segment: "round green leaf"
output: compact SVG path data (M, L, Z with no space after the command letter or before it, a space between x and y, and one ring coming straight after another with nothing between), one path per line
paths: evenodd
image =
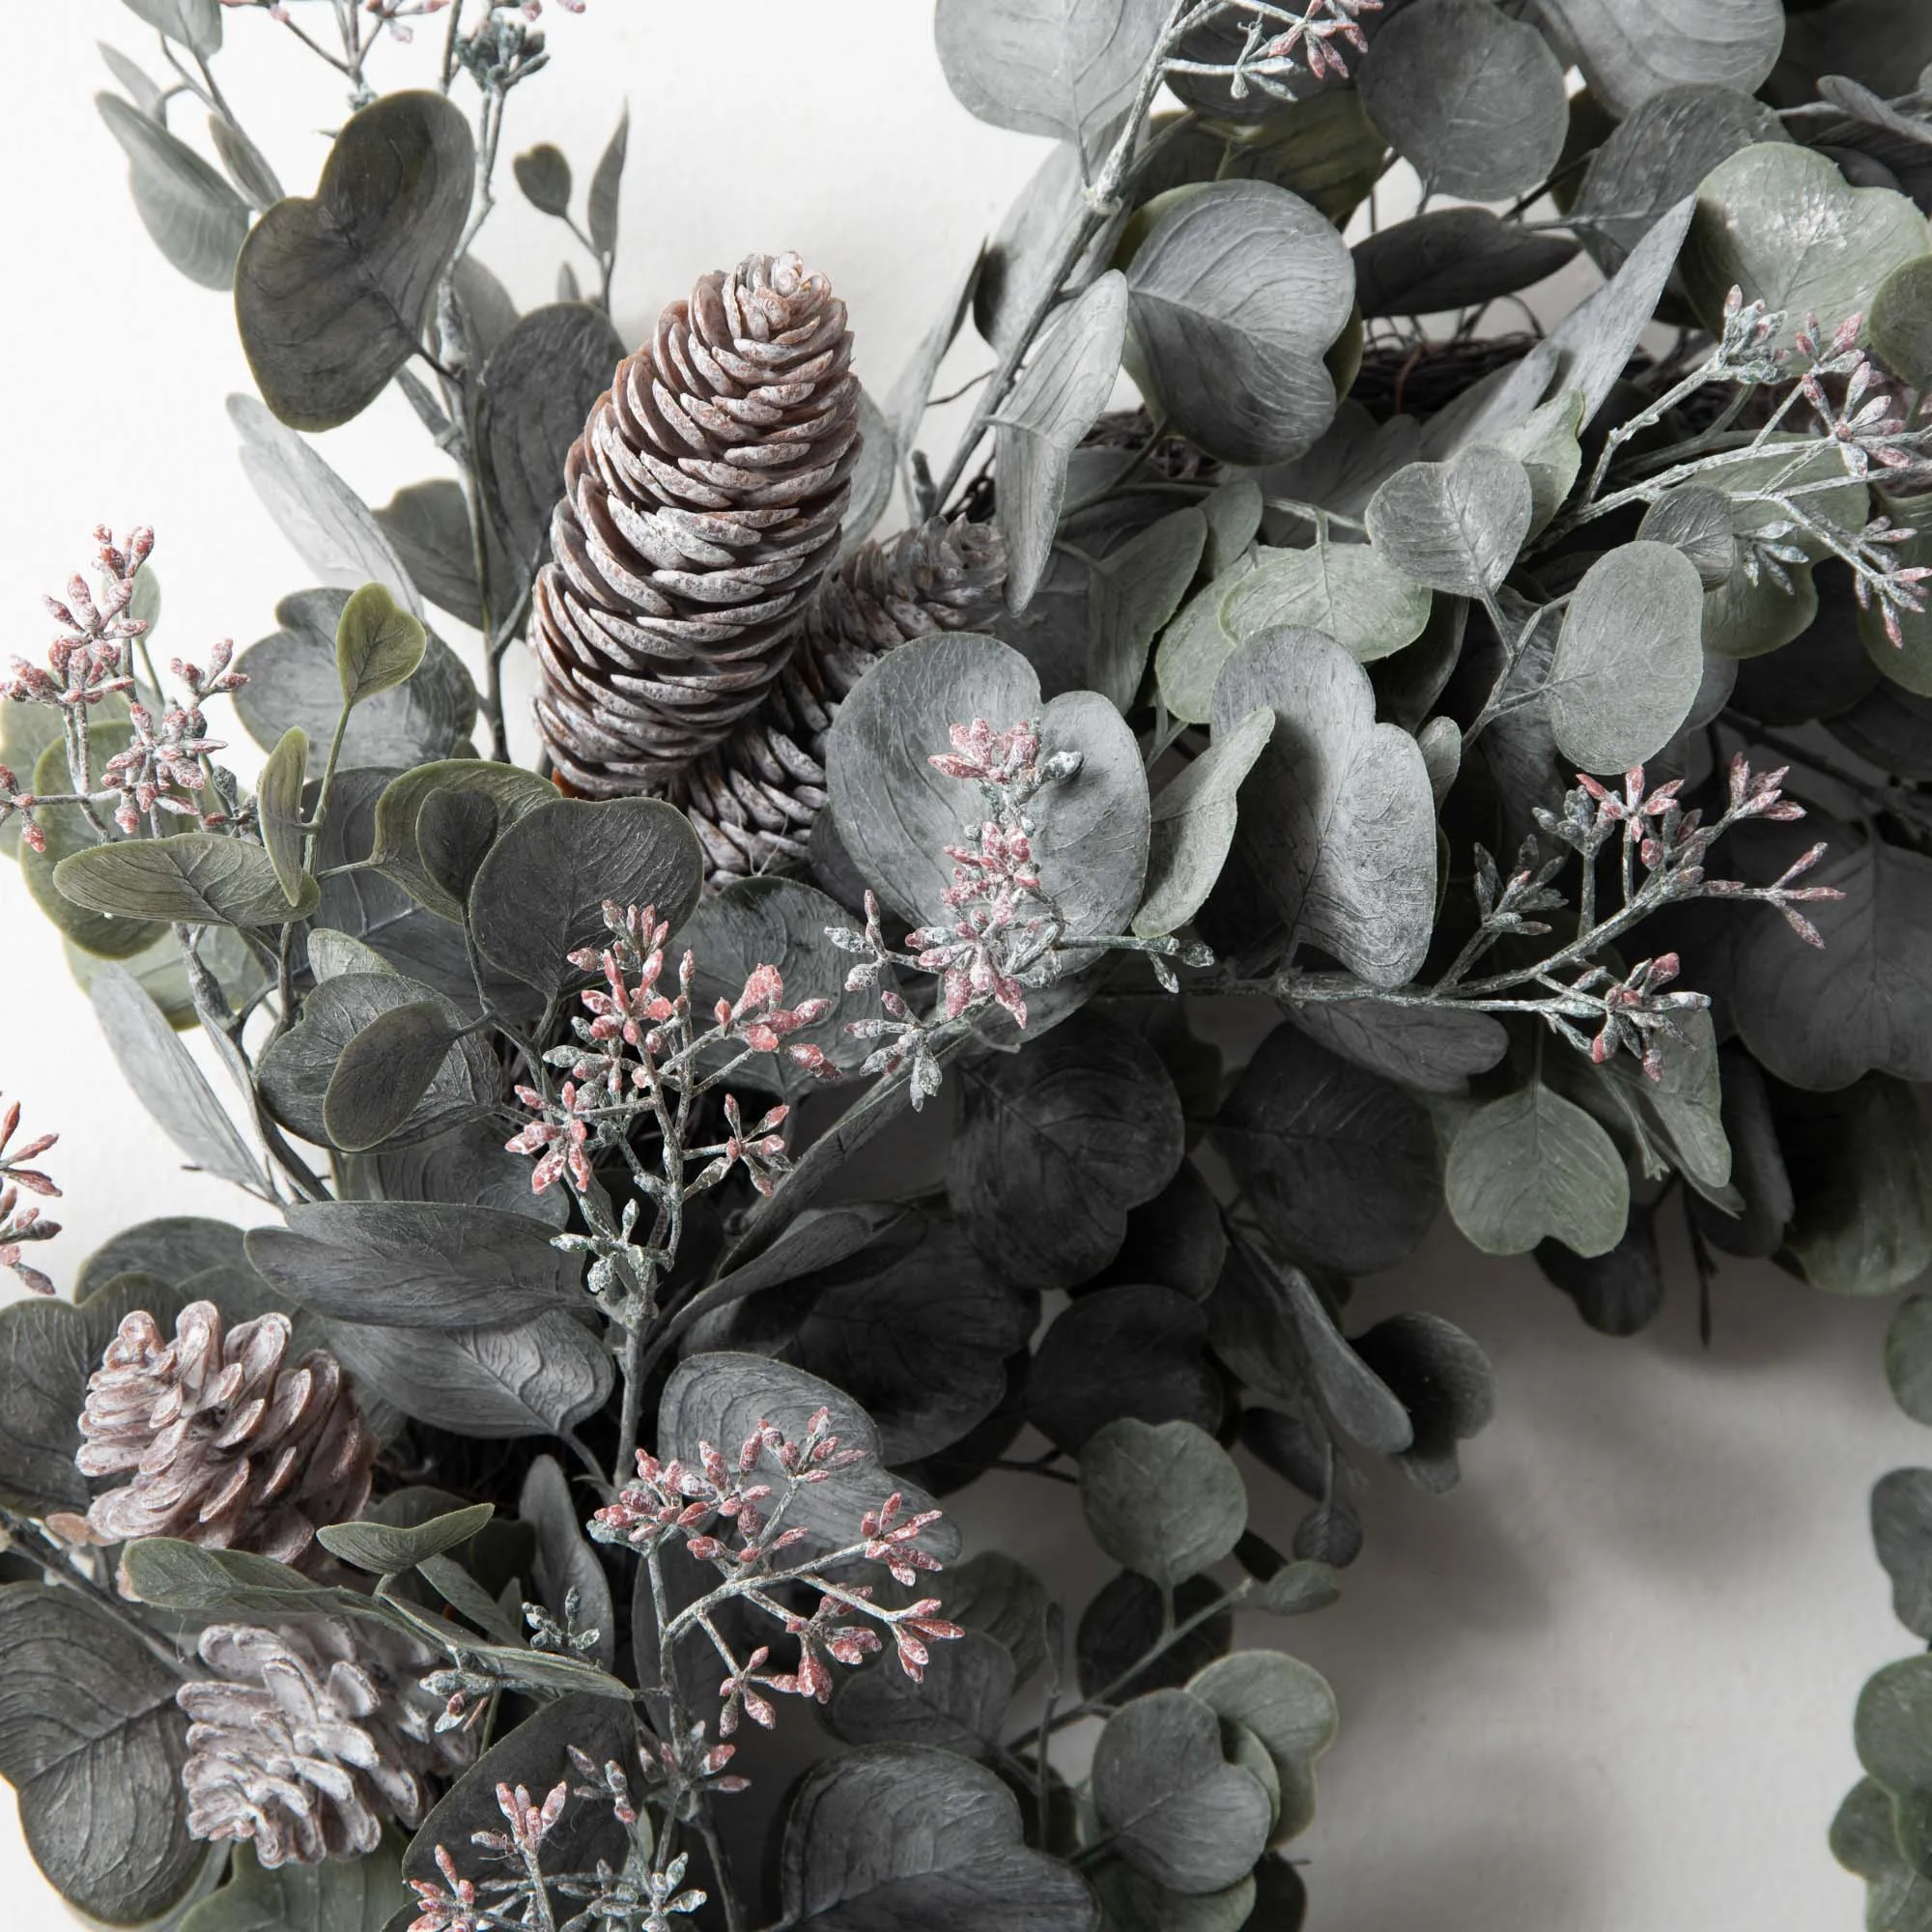
M1698 190L1696 211L1680 263L1691 299L1707 323L1716 326L1733 285L1787 317L1777 343L1787 347L1809 314L1818 316L1828 332L1849 317L1866 312L1879 286L1901 265L1928 254L1927 220L1905 196L1886 188L1853 188L1828 156L1788 143L1759 143L1736 153L1706 177Z
M1469 201L1501 201L1545 181L1561 153L1568 128L1568 107L1561 66L1537 28L1509 16L1490 0L1416 0L1381 26L1363 65L1358 81L1371 118L1391 145L1413 164L1428 189Z
M387 589L380 583L369 583L355 592L343 607L336 633L336 667L345 704L351 707L409 681L424 659L427 633L419 618L399 608Z
M1543 694L1558 750L1583 770L1595 773L1622 772L1659 753L1685 722L1702 681L1703 587L1695 568L1682 552L1662 543L1638 542L1612 551L1589 567L1564 615Z
M1478 1109L1463 1125L1451 1147L1445 1173L1445 1196L1458 1228L1482 1251L1494 1254L1526 1253L1545 1237L1554 1237L1583 1257L1607 1253L1624 1235L1629 1204L1629 1181L1622 1157L1605 1128L1576 1104L1537 1083Z
M1118 1562L1168 1589L1228 1555L1245 1528L1248 1505L1241 1478L1230 1456L1203 1430L1184 1420L1152 1426L1128 1417L1108 1424L1088 1439L1080 1453L1081 1500L1087 1522L1100 1548Z
M1432 589L1465 597L1482 597L1500 587L1530 530L1533 511L1531 483L1523 464L1495 448L1479 444L1462 451L1443 464L1420 463L1407 466L1382 484L1369 502L1366 519L1371 541L1407 579Z

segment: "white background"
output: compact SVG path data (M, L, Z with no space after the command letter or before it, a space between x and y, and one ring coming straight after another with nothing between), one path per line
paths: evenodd
M1650 1335L1619 1344L1590 1334L1526 1263L1485 1263L1441 1232L1416 1263L1362 1291L1368 1315L1422 1304L1462 1322L1490 1350L1502 1380L1499 1420L1464 1456L1465 1486L1438 1500L1385 1482L1368 1501L1369 1548L1331 1612L1275 1632L1332 1677L1344 1716L1305 1858L1318 1932L1654 1932L1680 1927L1821 1932L1861 1923L1860 1887L1830 1861L1826 1825L1858 1772L1848 1739L1853 1697L1869 1670L1915 1646L1892 1622L1863 1520L1870 1482L1927 1447L1888 1401L1878 1366L1886 1308L1828 1302L1765 1266L1729 1266L1719 1284L1716 1347L1699 1350L1682 1244L1672 1244L1673 1298ZM931 54L925 0L596 0L582 19L547 9L554 63L515 102L506 150L557 140L585 183L625 99L634 117L615 308L630 339L702 269L789 245L831 273L850 306L867 382L887 386L969 257L1037 163L1042 144L980 127L952 101ZM310 581L242 478L220 398L248 384L226 300L185 283L156 256L129 207L123 159L88 102L109 81L93 45L103 35L157 69L151 37L113 0L9 8L10 101L0 121L0 185L6 215L4 473L0 473L0 656L44 648L41 596L88 560L94 524L154 523L165 601L160 658L263 635L277 597ZM249 1216L247 1200L188 1174L116 1074L50 928L0 865L0 1092L24 1098L29 1130L60 1129L63 1239L40 1254L65 1289L88 1250L119 1227L163 1211ZM326 72L259 14L232 16L219 72L239 113L295 190L309 187L343 100ZM387 402L322 446L372 502L438 469L412 416ZM548 298L568 238L508 191L478 248L526 307ZM968 1525L1054 1570L1064 1492L990 1485L968 1505ZM0 1917L12 1932L54 1932L67 1921L21 1849L8 1796L0 1830ZM429 35L376 69L384 87L431 71ZM973 344L954 353L964 376L990 360ZM1258 1510L1280 1506L1280 1485L1262 1480Z

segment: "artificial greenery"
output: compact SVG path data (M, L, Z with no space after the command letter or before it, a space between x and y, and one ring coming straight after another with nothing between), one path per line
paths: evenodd
M743 698L784 819L762 876L723 878L659 718L639 796L596 796L512 763L501 669L544 601L597 526L577 489L628 332L611 318L628 123L594 158L503 145L546 47L537 9L479 0L127 0L153 36L99 100L159 253L233 305L258 395L229 399L246 472L312 574L240 656L159 664L151 532L99 533L97 582L71 581L45 664L15 663L0 714L0 834L68 947L129 1083L190 1164L233 1181L281 1225L163 1219L113 1236L62 1300L37 1267L50 1135L0 1151L0 1258L38 1294L0 1314L0 1756L42 1869L97 1920L433 1932L910 1925L1063 1932L1297 1926L1307 1895L1293 1853L1338 1715L1321 1676L1278 1648L1232 1650L1235 1608L1336 1615L1374 1459L1440 1492L1499 1396L1477 1342L1428 1311L1352 1321L1350 1281L1405 1260L1443 1209L1483 1253L1528 1254L1594 1329L1632 1334L1661 1306L1660 1214L1686 1216L1707 1323L1718 1253L1767 1257L1829 1293L1890 1295L1932 1263L1932 632L1918 508L1932 486L1932 20L1829 0L937 0L937 58L967 110L1057 146L972 264L931 264L933 329L891 391L857 397L829 353L734 418L767 426L823 382L810 569L857 554L894 500L927 536L815 594L895 618L845 678ZM1932 1927L1932 1661L1882 1670L1857 1705L1862 1781L1832 1829L1880 1928ZM220 79L224 40L254 33L337 71L346 113L312 192L289 195ZM995 1467L1030 1471L1119 1572L1085 1606L994 1548L968 1552L936 1501ZM424 425L435 472L369 509L308 441L398 384ZM556 301L522 316L478 254L504 174L569 237ZM1901 1470L1874 1492L1873 1531L1902 1622L1932 1637L1932 1471ZM705 358L796 298L834 341L843 314L790 257L708 281ZM766 680L838 631L805 579L753 612ZM1885 1364L1901 1406L1932 1423L1932 1301L1899 1307ZM938 370L969 327L991 357L956 443L927 440ZM656 499L715 563L736 527L675 508L689 469L653 455ZM1289 1548L1248 1527L1251 1482L1306 1495ZM208 707L224 698L266 756L252 790L224 762ZM417 85L376 94L368 56L415 33ZM931 1108L944 1152L880 1158L909 1113ZM611 715L545 716L560 771ZM756 385L705 361L711 423ZM432 607L477 636L482 678L429 626ZM234 1091L219 1098L179 1036L200 1026ZM1416 213L1384 220L1399 162L1422 183ZM923 618L901 566L956 598ZM1003 569L1004 608L959 628Z

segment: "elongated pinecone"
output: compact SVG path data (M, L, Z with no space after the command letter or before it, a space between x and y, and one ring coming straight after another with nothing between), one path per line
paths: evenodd
M209 1841L249 1838L266 1867L365 1855L377 1849L386 1818L416 1826L434 1800L430 1779L448 1776L468 1763L473 1746L467 1730L434 1728L442 1704L416 1681L440 1662L427 1648L380 1626L313 1618L275 1626L214 1625L201 1633L198 1655L213 1677L183 1685L176 1700L188 1719L188 1759L183 1774L192 1834Z
M130 1480L95 1497L87 1517L95 1533L109 1543L164 1535L296 1562L310 1548L316 1526L356 1517L367 1498L376 1446L334 1357L320 1350L290 1362L292 1328L288 1317L273 1312L226 1330L218 1308L203 1300L182 1310L170 1340L144 1310L128 1314L89 1382L76 1464L91 1479L132 1473Z
M533 639L541 672L537 721L557 770L575 790L595 797L659 788L729 733L781 675L813 586L834 556L859 448L858 401L845 311L825 278L787 254L749 257L734 270L704 275L686 301L665 309L653 341L623 361L566 461L564 496L552 520L552 556L533 587Z
M823 581L808 612L798 645L761 704L720 744L684 767L660 791L687 811L704 846L713 886L804 859L812 821L826 803L825 736L840 702L878 657L911 639L989 622L1002 601L1006 572L1005 543L994 525L934 520L883 543L863 544Z

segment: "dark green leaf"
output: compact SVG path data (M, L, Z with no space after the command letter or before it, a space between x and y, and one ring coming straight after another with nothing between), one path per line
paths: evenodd
M1775 1116L1796 1200L1782 1257L1812 1286L1836 1293L1879 1296L1912 1284L1932 1263L1932 1132L1909 1087L1883 1074L1868 1074L1852 1086L1831 1094L1799 1094L1773 1088Z
M992 1756L999 1748L999 1733L1014 1685L1014 1661L1004 1645L993 1637L969 1629L964 1636L934 1644L922 1681L916 1683L892 1660L882 1658L840 1679L827 1718L836 1733L850 1744L929 1746L975 1757ZM949 1601L946 1614L956 1614Z
M309 885L303 864L305 831L301 821L301 801L306 781L309 739L300 726L291 726L276 742L263 767L257 789L257 808L262 840L284 893L292 903L301 897Z
M192 1165L258 1192L267 1185L259 1161L211 1089L184 1043L148 993L120 966L104 963L94 975L90 988L94 1008L125 1079L166 1134Z
M526 1214L557 1231L568 1218L569 1203L565 1190L553 1189L537 1195L531 1187L532 1161L506 1150L501 1126L487 1118L425 1142L384 1149L349 1164L356 1198L465 1204Z
M1199 565L1208 538L1208 524L1201 511L1190 506L1171 513L1100 560L1092 575L1089 603L1088 686L1107 696L1123 714L1131 709L1142 681L1151 640L1175 613Z
M660 801L634 798L596 802L559 799L536 806L500 833L476 871L470 892L469 923L477 948L487 958L554 1000L581 974L566 955L605 938L603 903L652 908L675 932L696 905L704 871L702 849L684 813Z
M382 583L368 583L354 592L344 606L336 628L336 668L345 705L352 707L407 682L424 660L427 633L419 618L399 608Z
M1270 1650L1252 1650L1230 1656L1207 1666L1188 1682L1187 1690L1225 1719L1241 1723L1258 1738L1273 1762L1281 1784L1281 1818L1275 1834L1277 1841L1297 1835L1314 1821L1315 1761L1335 1739L1338 1719L1334 1694L1321 1674L1297 1660Z
M465 492L453 479L438 478L399 489L387 504L373 511L374 517L404 563L410 577L422 597L472 628L481 629L483 616L477 582L473 532Z
M308 878L302 897L294 903L285 895L268 852L248 839L194 831L162 838L120 841L76 852L56 867L54 883L65 898L91 910L119 917L195 923L279 926L306 917L316 905L320 889Z
M957 1442L996 1411L1006 1396L1008 1359L1025 1347L1037 1321L1037 1297L998 1274L973 1252L956 1227L902 1211L846 1208L802 1218L771 1251L716 1289L730 1304L695 1325L687 1350L744 1350L775 1357L836 1384L863 1406L878 1427L884 1458L895 1467ZM848 1251L839 1234L846 1229L866 1236L865 1245ZM745 1283L766 1277L769 1285L748 1295Z
M565 458L598 397L609 389L625 346L604 311L582 302L560 302L537 308L521 319L490 356L483 378L482 439L492 492L511 553L522 566L535 562L547 541L551 515L562 494Z
M128 1544L123 1558L124 1571L137 1600L158 1608L188 1613L382 1615L374 1600L350 1589L318 1584L290 1566L264 1556L172 1538L151 1537Z
M540 1456L530 1464L519 1495L518 1514L536 1528L537 1549L534 1579L537 1593L560 1623L565 1619L567 1599L576 1592L575 1634L596 1633L596 1643L585 1659L608 1672L614 1662L617 1637L616 1614L610 1584L601 1562L583 1533L582 1520L588 1506L580 1504L561 1467L553 1456Z
M1046 333L995 417L995 465L1002 481L1000 519L1009 546L1008 605L1015 612L1025 610L1046 571L1061 514L1070 456L1104 409L1120 368L1128 312L1127 285L1118 272L1108 271L1088 288Z
M287 1230L266 1226L247 1236L248 1260L267 1280L295 1304L342 1321L414 1329L464 1329L525 1322L552 1312L579 1309L581 1259L552 1246L548 1227L527 1217L487 1208L432 1203L330 1201L294 1204L286 1209Z
M1187 1420L1152 1426L1127 1416L1109 1423L1092 1435L1080 1449L1080 1496L1088 1526L1101 1548L1118 1562L1168 1589L1229 1555L1246 1526L1246 1492L1233 1461L1208 1434Z
M1861 1766L1892 1798L1892 1823L1901 1854L1920 1877L1932 1877L1932 1657L1919 1655L1885 1666L1869 1679L1860 1694L1854 1719L1854 1741Z
M1396 1459L1418 1487L1437 1494L1455 1486L1460 1476L1457 1444L1479 1434L1492 1418L1495 1399L1495 1375L1478 1344L1451 1322L1426 1313L1404 1313L1385 1319L1352 1340L1352 1349L1382 1384L1391 1390L1408 1413L1414 1439Z
M1605 1128L1581 1109L1538 1082L1478 1109L1461 1127L1449 1151L1444 1183L1449 1209L1463 1234L1486 1254L1525 1253L1546 1237L1554 1237L1584 1258L1605 1254L1623 1237L1629 1208L1629 1183L1622 1157Z
M843 1548L859 1540L859 1520L896 1489L902 1492L907 1517L933 1506L921 1490L895 1481L882 1464L879 1433L862 1407L843 1392L802 1371L758 1355L719 1352L696 1355L679 1364L666 1385L658 1413L657 1453L696 1463L700 1442L710 1442L731 1458L763 1421L781 1430L788 1439L803 1441L810 1415L826 1407L841 1450L861 1452L859 1461L829 1475L825 1481L799 1490L786 1517L786 1526L806 1529L809 1540L798 1548L802 1556ZM922 1533L922 1545L944 1562L958 1552L957 1527L944 1519Z
M1641 1332L1662 1309L1664 1291L1662 1267L1656 1237L1654 1208L1632 1203L1625 1231L1614 1246L1600 1256L1582 1257L1558 1238L1545 1238L1533 1250L1537 1266L1555 1287L1570 1296L1586 1325L1599 1332L1620 1337Z
M85 1512L89 1487L73 1465L81 1442L77 1421L85 1402L88 1379L126 1315L143 1307L168 1326L185 1299L170 1291L156 1292L153 1277L128 1272L138 1259L131 1251L111 1272L90 1268L99 1277L78 1304L31 1296L0 1309L0 1502L39 1518L59 1510Z
M786 1042L819 1047L836 1066L854 1071L871 1045L847 1036L840 1010L850 955L839 952L825 936L827 926L848 927L852 918L838 902L802 881L773 876L737 880L703 900L685 924L680 939L695 954L698 965L693 992L699 1010L709 1010L719 998L737 1001L751 973L760 965L777 966L783 979L783 1004L794 1009L814 998L829 999L832 1009L824 1019L786 1036ZM796 1095L820 1081L781 1055L755 1057L733 1072L733 1083Z
M1296 1404L1312 1398L1349 1437L1378 1454L1397 1455L1411 1447L1414 1427L1404 1406L1345 1339L1327 1306L1299 1268L1278 1267L1246 1244L1237 1244L1208 1310L1214 1350L1241 1379L1271 1400Z
M237 256L249 231L249 209L222 176L158 122L112 94L97 95L96 105L129 161L129 183L136 210L155 243L176 269L202 287L225 291L234 279Z
M1205 1576L1185 1579L1173 1594L1174 1618L1193 1624L1188 1633L1139 1667L1160 1645L1165 1634L1165 1601L1161 1589L1136 1573L1121 1571L1092 1599L1080 1617L1076 1637L1077 1679L1082 1695L1120 1702L1156 1690L1181 1687L1194 1672L1228 1652L1234 1636L1233 1610L1213 1607L1225 1598L1220 1585Z
M1210 1133L1272 1236L1299 1258L1348 1273L1371 1272L1392 1265L1414 1250L1433 1220L1439 1201L1439 1165L1434 1131L1424 1107L1391 1082L1334 1055L1293 1026L1281 1025L1264 1039L1216 1118Z
M1298 455L1312 444L1333 417L1337 390L1323 357L1350 319L1353 298L1353 270L1345 246L1329 222L1296 195L1264 181L1220 182L1182 197L1158 218L1134 253L1127 275L1135 377L1151 404L1181 433L1229 463L1265 464Z
M1429 588L1463 597L1481 597L1498 589L1509 573L1531 527L1534 500L1525 466L1492 446L1474 445L1442 464L1410 464L1382 484L1367 507L1367 525L1372 544L1408 579Z
M572 189L572 180L569 162L561 151L552 144L543 143L514 157L513 171L516 182L527 200L542 213L558 217L567 216Z
M614 1701L594 1695L568 1694L537 1711L498 1740L451 1786L413 1836L404 1857L405 1879L441 1885L442 1877L436 1861L437 1846L469 1846L473 1832L501 1830L502 1818L495 1795L499 1783L546 1792L570 1774L569 1748L574 1746L599 1766L613 1760L628 1771L639 1790L637 1723L632 1714ZM567 1805L545 1842L545 1857L562 1870L594 1869L600 1861L621 1868L633 1840L608 1804L581 1800Z
M477 759L444 759L405 772L386 785L375 806L372 862L419 904L448 921L461 922L475 867L472 864L463 876L442 877L436 866L450 852L448 833L468 825L460 810L469 799L480 799L488 805L491 839L536 807L557 799L554 785L514 766Z
M445 97L423 89L384 94L351 119L336 137L313 199L291 197L272 208L251 232L235 270L237 316L243 347L265 401L280 419L298 429L320 430L347 421L371 403L417 348L439 279L448 266L469 212L473 183L473 144L467 118Z
M1577 587L1558 635L1544 694L1551 727L1562 753L1589 773L1621 772L1651 757L1676 733L1695 699L1703 673L1702 642L1703 587L1693 565L1681 551L1658 542L1636 542L1612 551L1592 565Z
M494 1504L485 1502L444 1514L406 1528L374 1521L350 1522L318 1530L319 1541L330 1553L359 1570L378 1575L397 1575L467 1543L488 1524L496 1513Z
M1427 190L1473 201L1500 201L1537 186L1548 177L1562 150L1568 127L1568 106L1561 65L1533 25L1510 17L1490 0L1416 0L1381 27L1361 69L1359 83L1370 117L1386 139L1414 166Z
M1001 731L1029 719L1040 729L1043 753L1079 752L1081 769L1036 799L1033 848L1047 889L1059 900L1070 936L1120 932L1140 901L1148 852L1147 782L1138 746L1118 710L1095 693L1070 692L1042 706L1038 679L1024 657L992 638L959 634L914 641L887 654L846 699L835 719L827 753L828 783L839 831L862 873L888 905L912 922L948 918L942 895L952 883L952 861L944 854L978 803L973 788L933 769L927 759L948 750L950 725L983 717Z
M1499 1021L1488 1013L1438 1009L1398 1007L1366 1000L1291 1005L1288 1017L1294 1026L1343 1060L1401 1084L1429 1093L1454 1094L1465 1092L1468 1078L1497 1065L1508 1050L1508 1036Z
M945 1613L949 1619L995 1639L1010 1658L1016 1683L1023 1684L1047 1662L1050 1602L1042 1582L1025 1565L998 1550L984 1550L946 1572Z
M960 1122L948 1171L948 1191L970 1238L983 1257L1028 1287L1069 1288L1108 1264L1124 1238L1126 1210L1156 1195L1171 1179L1183 1154L1183 1122L1172 1083L1152 1050L1130 1035L1084 1011L1067 1019L1020 1057L991 1057L962 1068Z
M1895 1312L1888 1330L1885 1347L1885 1364L1888 1382L1900 1408L1914 1420L1922 1423L1932 1422L1932 1295L1917 1294L1907 1297Z
M1928 1932L1932 1927L1932 1886L1908 1865L1899 1848L1890 1795L1875 1779L1863 1778L1845 1799L1831 1827L1831 1849L1840 1863L1867 1881L1866 1924L1871 1932Z
M346 1151L363 1151L405 1130L461 1037L445 1001L434 998L390 1009L375 1016L349 1040L331 1071L324 1098L324 1124L329 1144Z
M808 1776L792 1804L785 1830L781 1867L782 1907L787 1932L868 1932L868 1928L917 1925L924 1932L1098 1932L1098 1909L1084 1881L1066 1866L1024 1846L1019 1803L994 1773L953 1753L915 1745L865 1747L822 1764Z
M1365 318L1427 315L1492 301L1542 281L1575 257L1577 245L1566 238L1505 223L1487 209L1458 207L1438 210L1387 226L1364 238L1353 249L1357 304Z
M1218 735L1261 704L1275 711L1275 731L1243 788L1240 846L1295 940L1321 946L1376 986L1397 986L1412 977L1426 954L1434 920L1436 873L1435 807L1426 766L1414 740L1398 727L1376 723L1373 688L1363 668L1341 646L1315 631L1287 630L1259 637L1233 655L1214 689L1213 717Z
M435 1001L428 988L398 974L351 972L323 981L304 999L297 1024L269 1046L259 1062L258 1082L265 1104L285 1126L318 1145L329 1145L328 1097L338 1065L354 1039L384 1013L429 1002L437 1005L445 1031L453 1037L463 1018L446 1001ZM440 1058L417 1102L389 1130L386 1140L424 1139L443 1132L495 1103L501 1076L487 1038L470 1033Z
M1753 943L1741 947L1731 985L1733 1013L1740 1035L1768 1071L1798 1087L1826 1090L1842 1088L1872 1068L1914 1081L1932 1079L1932 859L1886 843L1873 834L1851 845L1845 833L1802 883L1838 889L1845 896L1803 908L1823 941L1822 948L1802 944L1769 913L1759 915Z
M308 1866L290 1863L271 1870L262 1867L250 1846L238 1845L228 1882L215 1894L194 1906L181 1922L180 1932L382 1932L395 1913L404 1889L398 1845L387 1835L374 1852Z
M1920 1637L1932 1637L1932 1469L1903 1468L1888 1472L1873 1488L1870 1504L1871 1528L1879 1559L1891 1581L1894 1614L1906 1628Z
M1092 1782L1094 1805L1102 1828L1115 1838L1119 1851L1134 1867L1173 1890L1192 1894L1221 1890L1246 1875L1266 1847L1273 1817L1268 1795L1250 1770L1227 1763L1222 1753L1220 1720L1213 1707L1187 1691L1171 1689L1137 1697L1110 1718L1095 1747Z
M327 1323L327 1345L355 1379L407 1415L456 1434L486 1438L560 1434L603 1406L612 1385L610 1354L578 1320L559 1311L509 1327L431 1330L417 1327L374 1327L347 1321Z
M131 1925L160 1918L188 1891L208 1853L188 1833L182 1772L187 1757L185 1721L173 1703L180 1679L125 1627L74 1591L20 1582L0 1589L0 1774L16 1787L22 1834L43 1873L73 1907L97 1919Z
M1199 1305L1173 1290L1146 1284L1101 1289L1080 1297L1057 1316L1038 1346L1027 1383L1027 1418L1061 1449L1076 1454L1098 1429L1122 1416L1155 1424L1181 1419L1211 1432L1220 1422L1223 1401L1219 1378L1207 1351L1208 1321Z
M117 1276L139 1271L175 1285L213 1269L243 1265L243 1231L227 1222L197 1216L169 1216L146 1221L119 1232L96 1249L83 1264L75 1289L76 1299L84 1302Z

